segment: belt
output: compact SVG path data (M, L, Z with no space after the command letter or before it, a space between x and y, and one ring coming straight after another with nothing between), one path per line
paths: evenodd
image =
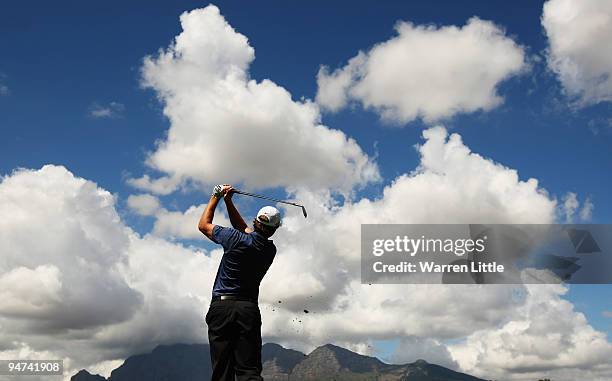
M257 303L257 299L245 296L235 295L217 295L219 296L214 296L212 297L212 301L228 300L241 301L248 301L252 302Z

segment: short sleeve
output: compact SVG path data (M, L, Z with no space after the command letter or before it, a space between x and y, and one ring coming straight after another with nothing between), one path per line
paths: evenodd
M233 228L218 226L220 225L215 225L212 232L212 241L223 246L224 250L226 251L230 250L234 247L241 241L242 237L242 233L237 230Z

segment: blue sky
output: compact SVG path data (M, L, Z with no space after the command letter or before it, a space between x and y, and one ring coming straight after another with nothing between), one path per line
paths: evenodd
M306 5L294 2L216 2L226 20L238 31L248 37L250 45L255 48L255 59L248 72L258 81L268 78L290 91L294 100L302 97L314 99L317 92L316 76L320 66L341 67L355 54L395 35L393 27L399 19L417 24L462 25L474 15L503 27L508 35L525 48L531 69L500 84L498 91L505 103L490 111L461 114L441 123L453 132L459 132L467 146L479 154L517 170L522 180L533 177L553 196L559 199L568 192L575 192L581 201L589 198L594 204L592 223L612 223L612 202L609 196L612 183L612 107L609 101L580 108L572 107L556 75L547 68L544 56L548 41L540 23L543 2L526 0L509 2L471 1L376 2L310 2ZM151 229L152 220L131 214L124 205L128 196L136 191L126 183L126 178L152 172L143 165L146 156L165 135L169 125L154 92L140 87L142 59L166 46L181 30L178 20L180 13L208 4L200 1L115 1L100 3L72 1L48 2L22 1L3 5L0 20L0 84L9 90L0 97L0 174L7 175L20 166L35 169L49 163L65 166L76 175L92 180L118 196L120 212L127 223L143 235ZM354 138L366 153L376 157L383 180L358 191L358 196L379 197L382 191L396 176L414 170L420 159L415 147L426 124L418 119L400 127L383 123L377 114L359 107L350 107L335 114L323 113L323 123ZM612 333L612 318L603 316L603 311L612 311L611 286L572 286L567 296L596 329ZM206 201L207 193L183 192L161 197L166 208L180 210ZM90 113L98 106L107 107L112 101L123 105L115 117L95 118ZM259 204L245 204L249 213Z
M201 2L145 3L136 2L99 5L66 2L57 4L20 2L10 5L10 12L2 12L0 47L4 53L0 68L11 94L2 98L0 115L3 134L1 171L7 173L19 166L34 168L46 163L60 163L87 177L95 178L100 185L118 192L125 191L122 172L140 173L145 154L164 133L168 125L152 92L139 87L141 59L163 47L181 30L176 17L182 12L206 4ZM234 27L248 38L257 51L250 73L256 79L270 78L290 91L296 97L314 98L316 91L316 74L320 65L339 66L358 51L392 36L394 22L401 20L423 23L462 25L472 15L498 23L531 53L539 55L546 46L546 40L540 25L541 3L529 1L493 5L489 2L449 2L431 4L384 2L373 8L364 3L301 6L279 3L247 7L230 2L217 4ZM490 112L457 117L444 125L459 132L473 150L518 170L522 178L537 177L546 189L557 194L572 191L591 197L595 205L594 222L607 222L612 214L612 204L607 196L610 183L609 170L612 166L610 115L610 103L604 103L575 112L564 106L557 80L537 63L532 73L507 81L499 91L507 98L504 105ZM416 122L403 129L381 126L375 113L346 111L336 115L324 115L324 123L344 131L359 142L365 151L374 153L374 141L378 144L378 160L385 180L415 167L418 158L412 147L418 140L423 126ZM96 120L88 115L92 103L106 104L114 100L126 106L120 118Z

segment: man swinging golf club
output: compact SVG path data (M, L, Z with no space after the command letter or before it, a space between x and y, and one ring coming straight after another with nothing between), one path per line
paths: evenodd
M224 253L216 275L212 293L212 301L206 317L212 365L212 374L211 381L230 381L262 380L261 345L261 317L258 303L259 285L270 266L276 254L276 247L270 238L281 224L280 212L276 208L268 206L262 208L253 222L253 229L249 228L232 202L232 195L237 192L232 186L226 184L216 186L198 225L199 230L214 242L223 246ZM225 201L232 228L219 226L212 223L216 206L222 197Z

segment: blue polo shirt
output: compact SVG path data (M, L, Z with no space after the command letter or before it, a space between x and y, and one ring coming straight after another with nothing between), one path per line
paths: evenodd
M232 228L217 225L213 228L212 237L213 242L222 245L224 249L224 253L216 275L212 295L237 295L249 297L257 300L258 296L260 283L273 261L276 254L276 248L273 242L257 232L245 233Z

